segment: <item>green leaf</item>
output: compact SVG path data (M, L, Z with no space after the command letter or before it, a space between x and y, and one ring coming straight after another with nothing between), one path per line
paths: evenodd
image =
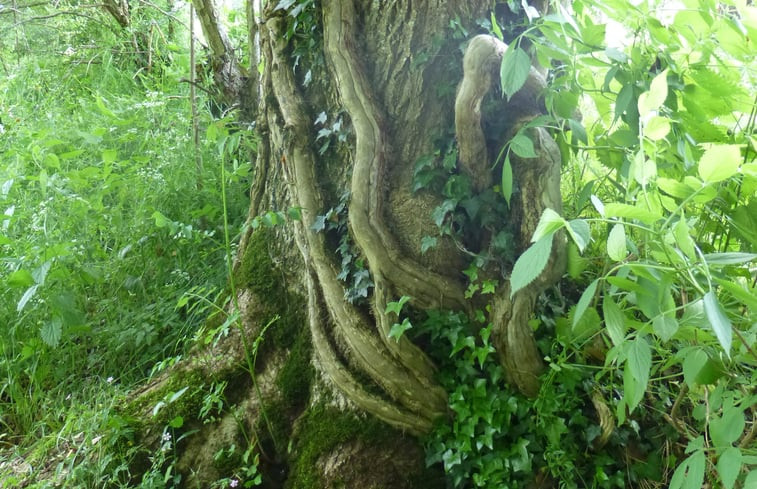
M505 158L503 165L501 183L501 192L509 208L513 189L513 174L512 167L508 153Z
M17 304L17 312L21 312L29 301L34 297L39 286L40 285L36 284L27 289Z
M732 489L740 472L742 463L742 453L740 449L736 447L729 447L720 454L716 467L724 489Z
M511 298L521 289L527 286L540 275L548 263L551 252L553 237L555 235L549 235L532 244L518 259L514 265L511 278Z
M533 141L526 135L518 132L509 142L511 150L518 156L522 158L532 158L536 157Z
M611 295L605 295L603 302L603 314L606 328L612 342L616 347L624 343L626 330L625 323L625 316L613 299Z
M24 269L20 269L8 275L7 282L8 286L13 287L28 287L34 284L35 282L30 272Z
M421 253L424 254L430 249L436 247L438 241L436 237L428 236L424 236L421 241Z
M680 464L676 469L670 483L669 489L701 489L703 485L706 460L704 452L701 449L696 451Z
M645 224L649 225L653 224L662 217L660 214L640 207L627 204L617 203L609 203L604 206L605 216L608 217L617 217L637 220Z
M494 11L492 11L490 15L490 19L492 27L492 33L501 41L503 41L503 34L497 21Z
M646 124L644 130L644 136L653 141L657 141L666 137L670 131L670 119L659 116L653 116Z
M731 401L724 402L722 415L711 419L709 425L709 432L713 443L715 447L727 447L738 440L741 436L745 427L745 421L744 414L741 408L732 405Z
M544 237L553 233L557 230L565 226L566 222L559 214L550 208L545 208L542 214L530 242L535 243Z
M610 258L615 261L623 261L628 255L626 244L626 238L624 225L622 223L618 223L613 226L608 236L607 243L607 253Z
M673 236L681 251L688 257L692 259L696 257L695 244L690 235L689 228L683 216L677 222L673 228Z
M566 228L569 234L582 253L590 240L590 229L588 223L582 219L575 219L568 222Z
M396 314L398 317L401 312L403 306L411 299L409 296L403 295L399 300L387 303L385 311L386 314L392 313Z
M167 402L169 404L170 404L174 402L180 398L189 388L189 386L187 386L172 394L169 398Z
M627 364L634 378L642 389L645 390L649 379L650 371L652 362L650 346L643 336L638 336L630 345L628 352Z
M501 87L508 100L522 88L528 78L531 67L531 62L527 53L519 47L510 46L503 55L500 72L501 82Z
M659 315L653 319L653 329L656 335L663 341L668 341L677 333L679 326L677 319L673 316L663 315Z
M708 355L702 349L698 348L686 355L682 363L682 368L685 382L690 388L694 388L699 383L698 378L702 370L705 366L709 359Z
M703 298L705 313L726 355L730 358L730 352L732 341L732 325L722 310L713 291L709 290Z
M757 254L749 253L730 252L728 253L715 253L705 254L704 258L708 266L740 265L757 260Z
M666 100L668 91L667 76L668 71L666 69L655 77L651 82L649 91L643 93L639 96L638 103L639 116L643 117L651 112L659 109Z
M585 290L582 294L578 302L573 316L572 327L575 327L578 322L581 318L587 309L591 302L595 294L599 281L599 279L595 279Z
M706 182L712 183L724 180L738 173L738 169L741 162L741 151L739 145L729 145L722 144L718 145L713 145L706 149L699 161L698 168L698 175Z
M757 469L752 469L746 477L743 485L743 489L757 489Z
M754 312L757 312L757 291L752 287L744 288L745 286L738 283L735 283L728 279L715 278L715 280L721 287L727 291L737 299L742 302Z
M170 420L168 424L173 428L177 429L182 427L184 423L184 420L182 416L176 416L176 417L171 420Z
M57 347L60 341L62 334L62 321L60 317L55 317L44 323L40 331L42 340L49 346L53 348Z

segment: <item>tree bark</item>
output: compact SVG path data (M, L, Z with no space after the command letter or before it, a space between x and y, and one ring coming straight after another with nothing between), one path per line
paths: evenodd
M471 259L454 237L439 235L437 247L422 254L422 237L440 234L431 212L445 199L433 191L413 191L414 163L439 149L435 141L456 131L459 173L469 175L476 193L491 190L496 155L486 147L493 139L503 145L523 124L541 112L540 94L546 82L534 69L523 92L509 102L490 94L499 83L499 62L506 46L490 36L475 37L468 45L464 63L459 41L449 37L450 21L456 18L471 34L476 31L475 19L487 18L491 2L326 0L295 10L278 9L273 1L249 27L265 65L258 84L237 84L240 73L217 78L227 94L247 106L257 101L257 150L249 216L296 207L302 218L281 228L250 230L241 241L232 288L237 297L226 306L229 315L239 312L238 329L207 347L198 345L191 357L135 394L127 410L144 416L160 399L188 384L226 381L225 395L232 408L211 425L192 420L187 427L200 430L182 445L179 467L196 483L207 483L227 475L213 462L213 450L244 438L257 448L265 487L432 487L417 439L448 413L446 395L435 379L436 367L423 350L404 335L398 340L388 337L396 317L386 312L388 303L409 295L414 310L449 309L470 313L489 304L495 342L510 382L528 396L537 395L542 362L528 324L536 297L562 274L561 243L556 238L548 271L510 298L509 268L492 261L481 272L502 282L490 304L466 300L463 270ZM560 212L559 176L561 159L554 142L544 129L529 129L538 157L513 161L513 173L521 191L512 197L509 219L517 254L527 247L542 211L548 207ZM237 67L209 0L192 0L215 57ZM365 300L347 301L348 278L360 262L369 273L372 287L364 289ZM481 103L495 104L503 133L486 134ZM165 418L152 419L142 431L146 441L157 443ZM479 232L475 248L486 251L492 237ZM324 436L320 425L339 425L342 435ZM187 406L201 404L200 393ZM387 456L400 447L403 456Z

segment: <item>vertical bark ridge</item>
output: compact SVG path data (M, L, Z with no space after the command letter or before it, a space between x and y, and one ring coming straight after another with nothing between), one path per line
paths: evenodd
M564 250L562 233L554 237L549 263L537 279L510 298L510 283L500 289L494 299L492 309L493 337L500 360L506 371L508 380L527 396L535 396L540 389L539 376L545 367L528 323L537 297L561 276L564 265ZM480 35L471 40L464 56L464 77L459 88L455 106L456 134L458 142L460 168L470 176L478 192L491 186L491 166L495 163L488 153L481 118L481 102L499 77L499 66L508 46L492 36ZM529 129L529 135L534 143L536 158L523 159L511 154L513 177L519 188L519 193L513 196L510 217L516 231L516 247L521 251L528 247L540 217L547 207L561 213L562 205L560 194L560 155L556 144L543 128ZM532 67L523 88L509 101L503 104L501 111L511 124L510 134L499 135L505 142L526 122L539 114L542 94L546 84L541 74Z
M378 271L401 292L413 297L419 305L430 307L454 307L462 309L466 307L463 290L460 284L448 278L426 270L410 259L405 258L383 222L384 204L387 185L384 181L386 146L386 139L383 127L383 115L374 102L370 89L355 52L354 30L356 25L353 1L324 1L324 42L327 61L334 75L341 98L352 121L356 137L355 160L352 179L349 218L356 241L365 254L371 270Z
M416 433L429 429L432 420L443 413L446 405L446 396L441 388L429 388L433 383L432 379L417 380L423 374L415 372L396 360L376 333L374 324L369 324L365 316L344 300L343 288L337 277L338 272L328 254L324 235L311 230L307 224L313 222L323 206L316 174L316 159L310 146L310 124L300 100L293 74L287 64L286 45L281 32L281 19L272 19L267 22L269 40L273 43L271 66L274 92L283 121L283 128L278 124L270 124L271 137L275 147L283 148L286 153L286 173L290 175L290 189L297 205L301 206L304 225L298 228L307 246L306 261L312 264L326 305L341 336L348 345L350 357L391 397L424 421L413 428ZM356 385L344 375L345 370L335 368L332 361L330 374L339 387L352 391ZM390 411L387 406L379 408L363 399L364 407L389 423L395 419L384 419ZM324 359L329 360L328 352L323 351ZM323 341L319 341L319 346L326 347ZM405 423L399 427L409 429Z

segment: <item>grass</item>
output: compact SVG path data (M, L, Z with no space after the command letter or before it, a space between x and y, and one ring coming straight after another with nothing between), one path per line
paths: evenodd
M40 26L27 28L28 51L9 57L9 38L0 39L2 60L15 59L0 80L0 116L4 130L0 140L0 336L0 486L44 479L31 487L47 487L57 481L67 487L117 487L128 479L127 462L137 449L112 409L131 387L147 378L156 363L181 354L206 315L199 302L175 307L186 292L210 296L225 286L226 274L220 163L214 145L193 146L188 85L179 81L188 71L188 54L168 51L159 70L146 74L134 59L124 55L121 40L82 21L61 23L55 36ZM248 201L241 173L227 170L228 216L232 230L239 227L246 216ZM97 49L90 52L82 47L81 36L96 38ZM198 175L194 157L198 152L205 162L203 173ZM216 123L203 111L200 123L204 126ZM70 56L57 55L71 45L78 46Z

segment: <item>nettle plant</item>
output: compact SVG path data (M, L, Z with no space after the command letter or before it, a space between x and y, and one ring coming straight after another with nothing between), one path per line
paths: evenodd
M755 268L757 185L757 141L754 136L757 108L754 96L757 77L753 40L757 34L757 8L742 2L686 2L673 8L653 2L573 2L571 13L561 7L522 34L536 39L533 55L554 73L546 103L563 128L562 150L570 172L573 212L581 218L569 220L548 209L544 212L530 247L513 266L513 293L536 277L547 264L551 242L557 230L564 230L573 243L569 266L570 275L586 286L568 320L558 324L558 334L580 349L597 340L606 348L603 367L595 376L598 384L612 387L611 401L618 426L648 415L665 421L675 430L666 464L673 470L669 487L700 488L705 481L721 487L752 486L757 483L757 450L755 446L755 353L757 299ZM503 73L527 72L531 62L519 52L521 38L512 43L503 60ZM503 92L510 93L519 79L503 77ZM624 33L622 41L608 46L610 30ZM575 116L579 107L585 116L581 122ZM604 16L609 23L595 22Z

